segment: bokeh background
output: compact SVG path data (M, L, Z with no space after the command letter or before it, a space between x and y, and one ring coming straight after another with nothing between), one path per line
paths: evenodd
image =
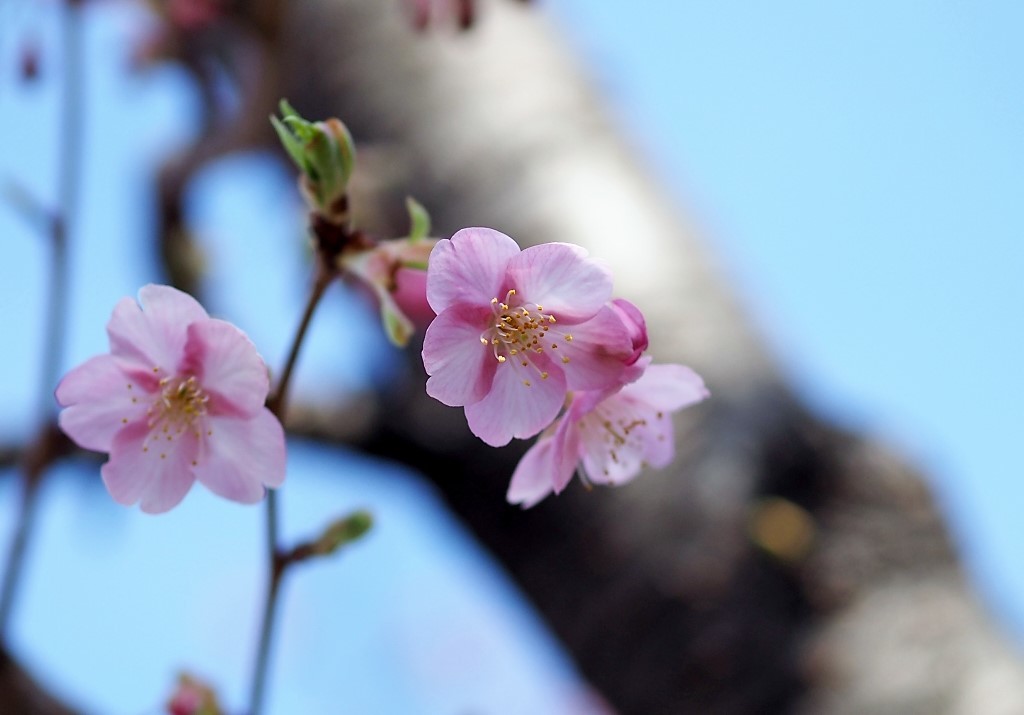
M1021 560L1024 460L1017 445L1024 422L1024 333L1022 324L1024 104L1019 86L1024 57L1019 38L1024 9L1013 3L856 4L628 3L545 0L536 4L585 62L633 147L702 227L718 261L801 395L829 418L893 444L923 466L954 529L965 563L984 598L1014 638L1024 636L1024 571ZM296 573L288 583L268 712L325 712L324 703L344 703L344 712L499 713L589 712L571 665L505 576L452 519L433 490L404 469L299 442L291 449L289 487L283 496L286 534L298 538L342 511L369 506L380 527L351 553ZM95 713L156 713L178 670L210 678L235 708L243 703L261 585L261 512L217 501L197 489L176 512L156 520L111 503L95 478L97 462L81 459L61 464L49 484L12 639L16 654L61 695ZM101 2L87 6L85 146L81 207L73 230L69 367L107 347L103 327L114 303L157 275L149 243L154 208L150 182L154 166L197 133L199 98L181 69L131 66L147 17L129 3ZM211 273L208 307L248 331L271 365L279 365L303 299L305 257L300 212L289 173L267 155L249 154L212 165L189 191L189 221L203 240ZM59 53L52 4L10 0L0 5L0 182L14 181L48 202L54 197ZM2 207L0 436L5 444L29 437L35 424L46 271L45 240L10 207ZM297 377L300 394L359 390L393 379L398 363L359 297L337 288L317 320ZM0 478L0 546L5 546L15 507L14 479ZM41 74L33 83L17 79L24 48L38 49Z
M1020 87L1024 51L1016 38L1024 20L1024 8L1012 2L841 5L799 1L757 6L741 2L624 4L560 0L546 4L588 61L634 142L684 204L696 212L727 271L802 395L834 419L889 440L927 468L973 573L990 601L1018 634L1024 633L1024 567L1018 506L1024 496L1024 458L1016 446L1024 421L1024 382L1017 373L1024 356L1024 203L1024 94Z

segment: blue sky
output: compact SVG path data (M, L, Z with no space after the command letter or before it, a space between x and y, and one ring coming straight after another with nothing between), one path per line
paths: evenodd
M823 413L903 449L929 471L979 581L998 611L1024 630L1024 574L1018 547L1024 537L1024 460L1017 449L1024 401L1022 324L1024 100L1018 88L1024 57L1019 37L1024 7L1008 3L635 3L541 0L536 11L550 13L584 55L631 141L703 225L723 265L799 390ZM445 517L431 491L404 473L349 456L300 445L292 452L293 495L284 495L288 528L321 522L339 511L371 505L385 517L376 536L350 558L297 575L289 607L295 635L285 636L272 703L283 712L304 712L307 697L349 698L368 711L449 712L487 704L489 713L543 712L538 704L563 702L572 673L502 576ZM243 694L246 658L210 635L225 627L239 643L252 636L255 555L246 555L261 515L194 493L179 512L159 521L119 508L87 482L93 464L63 466L54 480L15 638L23 658L97 712L138 713L157 704L177 669L189 666L217 680L233 703ZM189 135L192 98L179 73L124 77L125 28L105 20L91 26L87 177L74 259L69 366L106 348L103 326L115 301L148 280L146 166ZM249 272L275 265L258 279L219 275L210 308L248 329L270 363L278 364L301 300L298 216L247 211L292 188L289 179L244 156L209 172L196 190L193 217L217 267L262 246ZM7 211L0 210L0 328L6 336L0 432L22 434L32 422L44 269L42 243ZM0 180L15 176L46 197L53 183L54 88L13 86L10 72L17 34L0 31ZM354 387L378 374L373 322L352 323L352 298L338 292L317 319L298 389ZM329 665L350 679L311 694L310 685L333 682L321 669L326 651ZM0 524L11 523L10 479L0 481ZM43 16L22 13L18 22L47 39ZM339 643L318 638L328 630L347 634ZM255 179L243 188L230 178L241 173ZM461 669L468 651L480 667ZM190 597L166 599L178 587Z

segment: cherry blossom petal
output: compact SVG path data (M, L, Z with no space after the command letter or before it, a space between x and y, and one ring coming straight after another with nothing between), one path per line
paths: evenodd
M632 355L632 344L629 331L616 312L608 306L603 306L591 320L573 326L567 331L572 337L572 341L560 340L557 351L563 360L561 366L566 375L568 388L574 391L602 390L611 387L616 387L623 382L623 372Z
M487 228L467 228L459 231L449 239L439 241L431 253L429 259L426 291L429 305L438 314L457 304L488 305L493 297L502 298L506 267L511 259L520 253L520 249L513 239L500 232Z
M55 394L58 403L65 408L61 411L58 421L64 432L83 448L98 451L109 452L116 433L128 423L137 420L145 411L149 403L145 392L132 383L112 356L103 355L92 358L69 372L58 385Z
M211 417L206 421L207 431L193 472L202 484L218 495L231 500L247 504L260 501L265 493L264 487L278 487L283 483L285 476L286 448L283 428L275 416L264 408L253 418L246 420L230 417Z
M646 463L645 448L648 442L639 435L648 427L642 422L649 417L654 418L652 414L623 399L615 394L581 424L580 455L588 479L594 483L618 485L629 481L638 475ZM666 417L666 423L671 424Z
M641 428L636 430L635 436L640 446L646 466L660 469L669 465L675 457L674 438L674 427L671 416L666 412L650 410L646 417L647 423Z
M523 299L542 306L546 313L555 315L558 320L566 325L590 319L610 299L612 290L612 277L607 269L589 257L582 247L564 243L548 243L527 248L509 260L507 271L509 286L514 287Z
M427 394L449 406L462 406L476 402L483 398L490 390L498 364L489 345L484 345L480 343L481 334L491 315L490 309L453 306L436 317L425 333L422 355L425 369L430 376L426 385Z
M579 458L580 442L580 432L573 420L573 414L571 409L561 420L552 439L554 468L552 475L552 487L555 494L561 493L569 483L576 471Z
M628 398L642 402L650 406L653 410L667 412L675 411L704 400L710 395L701 377L691 369L682 365L670 364L649 365L642 377L635 382L623 388L622 394Z
M128 425L114 437L109 461L101 468L102 479L114 500L128 507L141 500L141 511L154 514L168 511L181 501L194 482L191 467L197 453L198 438L189 433L163 447L158 439L153 439L145 422L135 422Z
M513 437L525 439L536 435L553 422L561 407L566 395L565 379L561 372L556 370L544 354L536 354L532 357L533 367L522 367L519 362L514 360L501 364L495 372L490 391L479 401L466 406L466 416L471 431L489 445L498 447L507 444ZM547 371L547 379L542 379L540 371Z
M140 304L130 298L124 298L119 301L107 326L112 355L137 363L146 370L157 368L166 374L176 369L185 344L187 327L193 322L208 318L207 313L197 301L187 294L170 287L149 284L139 291Z
M183 358L180 368L183 373L195 375L210 398L209 408L212 414L230 414L240 417L252 417L262 410L269 390L268 371L255 346L243 332L233 325L223 320L207 318L195 322L188 326Z
M554 453L554 439L549 437L540 439L524 454L513 473L506 497L509 503L519 504L524 508L530 508L539 502L552 492L554 478L557 473L558 468Z

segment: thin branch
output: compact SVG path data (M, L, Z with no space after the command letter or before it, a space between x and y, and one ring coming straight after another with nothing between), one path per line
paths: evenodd
M53 389L60 375L64 354L68 297L68 229L77 209L82 148L83 64L80 0L66 0L60 19L63 73L60 115L58 166L58 205L50 226L52 244L48 304L43 350L43 365L39 397L39 413L44 421L30 453L39 457L23 467L22 498L0 590L0 643L4 638L15 601L38 504L38 487L47 466L57 456L57 450L49 448L56 443L52 437Z
M260 630L260 635L251 682L250 706L248 715L259 715L262 709L280 585L289 562L279 548L278 529L277 490L269 489L266 500L266 537L269 571L267 588ZM283 422L286 409L288 390L301 347L304 342L314 313L327 288L336 275L319 260L317 274L278 383L277 389L267 402L268 409Z

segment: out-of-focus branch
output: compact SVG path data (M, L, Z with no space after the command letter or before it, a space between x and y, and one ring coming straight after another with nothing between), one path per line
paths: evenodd
M16 715L76 715L77 711L73 710L52 696L12 659L6 651L0 648L0 712Z
M201 249L192 242L184 216L183 195L191 177L207 163L225 154L266 144L273 139L266 119L275 111L282 94L280 77L281 67L276 60L282 53L279 48L285 3L280 0L256 0L237 5L235 11L223 14L207 26L191 30L169 27L169 45L175 57L193 76L204 99L205 119L201 136L183 152L169 160L160 170L157 181L158 199L158 252L171 284L194 295L199 296L202 268ZM231 76L238 87L239 106L229 110L216 101L214 67Z
M0 643L4 642L16 598L38 504L38 488L48 465L59 456L60 439L55 437L51 417L54 411L53 390L59 378L64 352L68 306L68 233L72 221L77 214L82 146L84 71L82 47L81 0L65 0L60 16L60 32L62 59L62 87L59 119L57 208L53 212L49 223L51 258L48 280L48 301L44 335L42 369L39 399L40 428L22 469L21 499L0 586Z

